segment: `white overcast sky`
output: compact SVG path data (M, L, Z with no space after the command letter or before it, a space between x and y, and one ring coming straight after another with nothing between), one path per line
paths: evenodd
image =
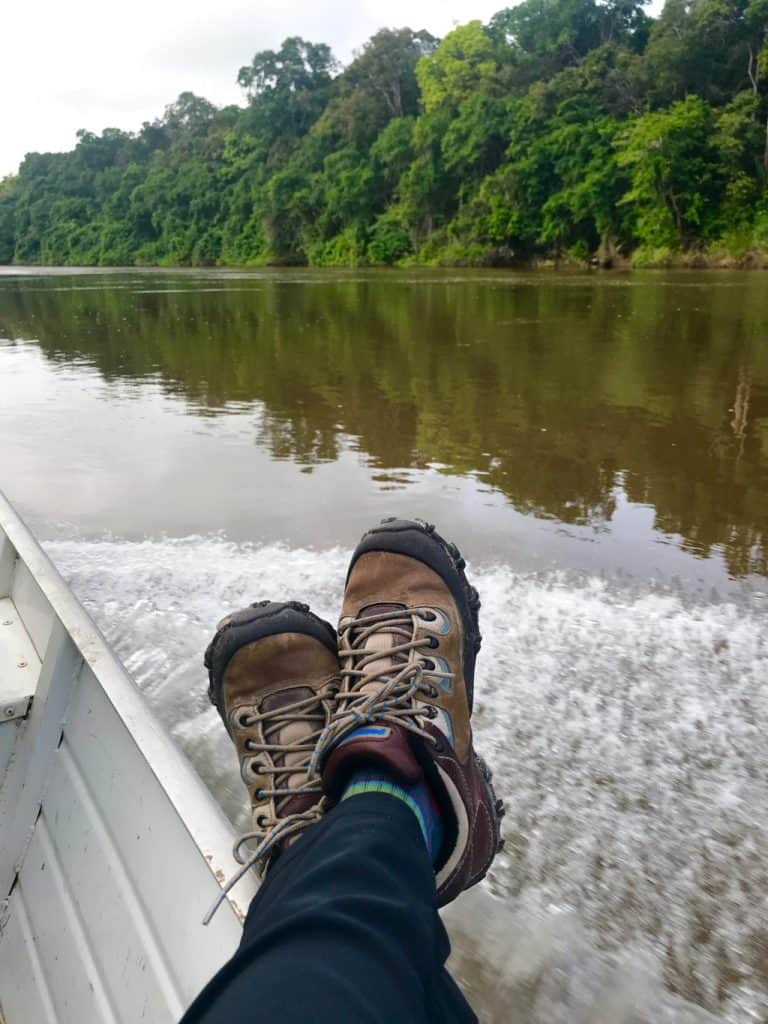
M0 177L15 172L25 152L70 150L79 127L98 132L106 126L132 130L159 115L182 91L190 90L218 104L241 102L243 96L235 83L237 71L258 50L276 47L286 36L297 35L330 45L337 57L346 63L356 49L380 27L424 28L441 37L456 24L479 18L485 21L496 11L512 4L503 0L279 0L246 3L241 0L83 0L0 0Z

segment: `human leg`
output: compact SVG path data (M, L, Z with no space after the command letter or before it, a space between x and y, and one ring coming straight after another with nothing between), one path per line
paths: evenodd
M477 1019L444 967L450 946L436 907L433 869L418 821L408 806L389 794L367 793L343 801L275 860L249 910L239 951L194 1002L183 1024L222 1024L233 1021L311 1022L318 1024L469 1024Z

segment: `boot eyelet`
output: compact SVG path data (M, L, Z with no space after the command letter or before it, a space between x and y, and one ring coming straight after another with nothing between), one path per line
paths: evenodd
M431 671L435 669L436 667L434 660L428 658L423 660L423 664L426 669Z
M437 753L442 753L445 749L445 745L441 738L434 738L434 748Z
M238 727L243 728L248 728L253 722L251 715L246 711L245 711L236 716L236 723Z
M434 720L438 715L438 710L434 707L428 707L426 714L430 720Z
M255 817L255 824L257 829L264 829L267 821L267 816L264 814L260 814Z
M420 617L425 621L435 621L437 617L435 612L430 610L426 610L422 612Z
M434 699L438 697L439 695L437 688L434 686L430 686L428 693L429 696Z
M439 642L437 638L431 635L428 639L428 645L430 649L435 649L439 646Z

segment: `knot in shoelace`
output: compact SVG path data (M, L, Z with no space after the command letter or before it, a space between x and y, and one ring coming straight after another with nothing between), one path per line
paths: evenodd
M439 670L433 662L428 672L421 650L436 647L436 641L433 637L416 635L426 622L434 621L436 614L430 608L414 607L358 617L343 624L339 630L339 650L342 684L341 690L335 694L336 710L317 741L309 771L316 773L323 759L343 738L356 729L374 722L384 722L401 726L435 744L436 739L416 722L417 717L434 717L438 713L432 707L416 704L419 698L436 696L437 692L429 678L451 679L452 672ZM369 643L375 634L385 634L392 638L392 645L383 649ZM368 693L364 690L375 683L376 691Z
M271 764L252 761L256 774L273 777L273 786L258 788L256 795L257 801L279 798L282 805L295 796L323 792L320 780L312 768L312 756L323 729L325 715L321 701L323 696L329 699L334 691L329 690L326 694L312 696L287 706L260 711L254 707L242 707L237 714L236 727L248 730L261 723L262 741L249 737L243 745L248 752L270 755ZM322 816L323 809L321 800L304 811L281 816L278 808L275 818L261 812L255 819L256 828L240 836L233 847L233 857L242 866L226 883L203 919L203 924L207 925L230 891L249 870L260 862L264 864L268 855L280 843L299 834ZM279 743L281 730L295 722L313 723L318 726L295 742ZM295 762L285 763L288 754L305 754L303 758ZM291 776L306 776L307 782L290 785ZM257 845L251 849L247 847L255 841Z

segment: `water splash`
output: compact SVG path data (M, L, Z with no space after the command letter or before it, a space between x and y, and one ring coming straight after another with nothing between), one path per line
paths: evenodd
M727 1021L763 1021L768 1010L768 933L764 900L768 885L768 777L764 738L768 733L768 644L765 633L765 597L758 592L727 603L696 603L680 594L633 589L594 578L522 575L499 565L479 567L472 574L483 599L483 643L475 705L478 744L495 767L498 790L507 802L507 849L495 866L484 892L467 895L450 918L456 949L456 968L486 1021L609 1022L703 1021L699 1006ZM142 542L58 540L46 546L165 724L186 751L235 823L245 824L243 794L228 741L206 698L201 655L219 615L254 599L299 597L334 622L343 586L348 552L228 543L218 536Z

